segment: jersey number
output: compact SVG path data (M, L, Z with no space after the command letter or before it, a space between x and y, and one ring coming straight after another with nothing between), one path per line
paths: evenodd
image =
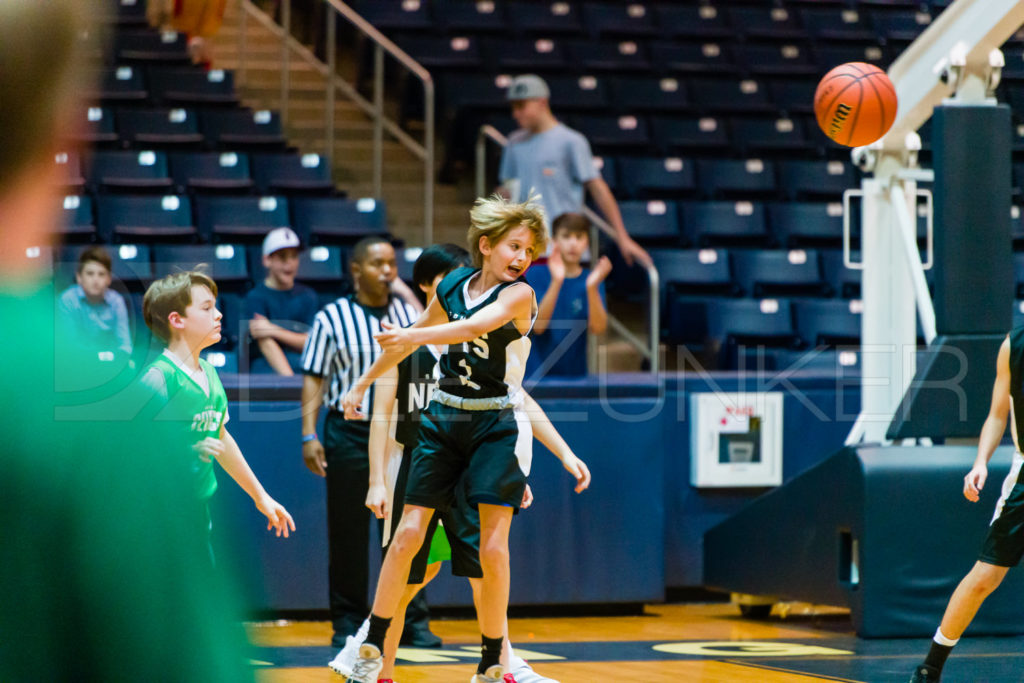
M485 360L489 358L489 347L486 340L487 335L486 333L477 338L472 341L472 352L476 354L480 358ZM472 369L465 358L459 360L459 367L465 370L465 375L459 375L460 382L465 386L468 386L476 390L480 390L482 386L471 380ZM470 350L469 343L463 343L463 351L468 354Z

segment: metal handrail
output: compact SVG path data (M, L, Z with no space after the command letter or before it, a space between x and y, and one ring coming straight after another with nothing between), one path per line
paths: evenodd
M657 270L653 263L643 264L647 273L649 284L649 307L650 337L647 344L620 321L609 313L607 322L611 328L639 351L649 362L650 372L655 373L659 372L660 350L660 278ZM503 148L508 144L507 137L491 125L483 125L479 131L476 146L475 190L477 196L484 196L487 192L486 173L488 140ZM595 227L614 240L617 236L615 230L600 216L588 207L582 206L582 212ZM592 240L591 248L595 257L598 253L599 245L597 240Z
M251 16L281 40L281 120L287 123L290 94L290 59L293 52L325 78L325 156L333 161L335 132L335 95L340 92L373 120L373 184L375 196L381 197L383 181L383 134L385 130L424 163L423 243L428 246L433 240L435 149L435 89L433 79L428 71L345 3L338 0L322 0L330 11L325 30L327 63L323 62L291 35L291 0L282 0L281 11L282 23L278 24L249 0L241 0L239 32L239 80L244 81L247 71L246 37L247 19ZM384 58L386 52L422 82L424 94L424 139L421 145L394 121L385 116L383 110ZM341 16L374 43L373 102L369 101L357 92L356 88L336 73L335 65L337 32L334 16Z

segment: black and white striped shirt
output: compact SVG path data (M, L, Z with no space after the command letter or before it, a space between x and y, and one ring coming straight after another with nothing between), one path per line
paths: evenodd
M316 315L302 355L302 366L304 373L325 378L323 403L332 410L341 411L343 398L357 378L365 373L382 352L373 335L381 331L381 318L404 327L414 322L419 316L414 308L396 297L392 297L386 308L363 307L352 294L327 304ZM362 410L364 416L372 413L372 388L363 399Z

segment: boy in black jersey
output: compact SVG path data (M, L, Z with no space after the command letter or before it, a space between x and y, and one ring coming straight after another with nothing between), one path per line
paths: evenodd
M382 569L366 641L349 681L375 683L383 665L382 652L387 629L398 607L414 556L421 547L435 510L449 510L459 486L465 486L469 503L477 507L480 517L480 558L483 574L477 612L482 634L482 658L472 683L500 683L505 672L499 662L504 636L509 589L508 535L512 516L523 500L530 464L532 436L525 412L521 382L530 345L528 336L537 312L536 298L530 286L519 279L546 243L543 211L533 197L522 205L496 197L477 200L472 212L468 241L477 269L459 268L443 279L422 317L408 329L386 326L377 338L385 352L345 397L346 412L358 406L365 391L381 375L424 344L448 345L439 362L440 380L420 426L419 440L413 452L403 515ZM563 464L577 480L576 491L583 491L589 478L572 453L563 456Z

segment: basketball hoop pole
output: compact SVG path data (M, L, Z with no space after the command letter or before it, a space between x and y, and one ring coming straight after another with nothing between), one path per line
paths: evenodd
M1018 0L957 0L897 59L888 72L899 98L899 112L891 129L879 142L852 151L853 162L867 173L860 190L848 191L843 203L847 206L844 234L844 265L862 270L861 411L845 442L849 445L861 442L887 443L884 435L916 373L916 311L920 313L927 343L935 337L935 312L925 281L916 239L917 180L931 180L931 172L919 169L920 138L915 133L944 99L954 93L954 102L972 104L988 102L999 80L1003 59L998 48L1024 24L1024 4ZM853 263L849 251L849 196L861 196L861 262Z

